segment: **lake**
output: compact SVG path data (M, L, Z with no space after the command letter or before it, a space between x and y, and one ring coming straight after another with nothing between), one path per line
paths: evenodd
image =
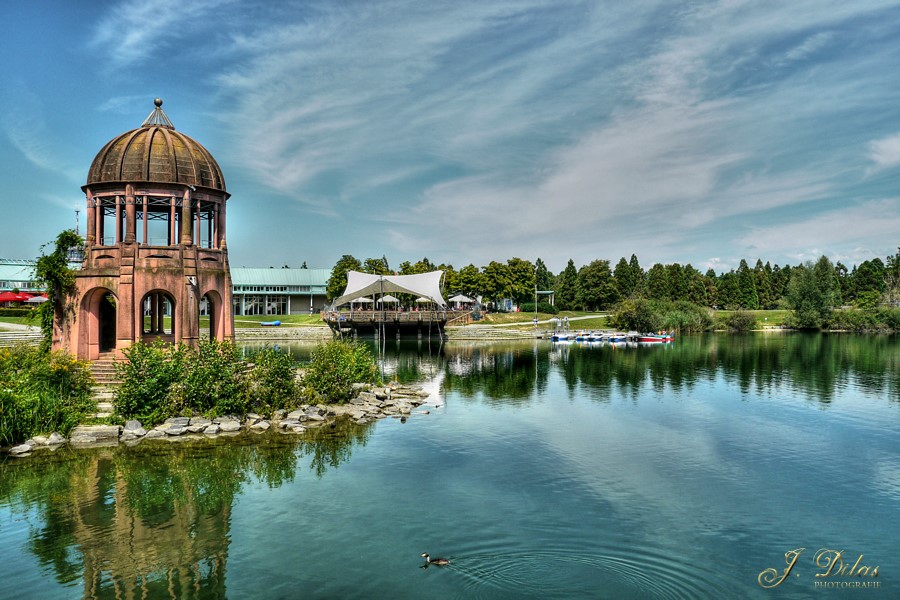
M496 344L388 342L379 364L388 379L418 383L433 393L422 413L360 426L348 423L296 437L272 432L220 439L48 452L0 462L0 598L897 598L900 589L900 338L883 336L777 333L681 337L669 345L622 347L532 342ZM423 568L422 552L451 559L449 566ZM312 347L293 346L288 349L302 359Z

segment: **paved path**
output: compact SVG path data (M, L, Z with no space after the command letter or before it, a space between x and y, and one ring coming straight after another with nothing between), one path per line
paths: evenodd
M37 326L14 323L0 322L0 330L13 331L24 331L31 332L40 331L40 327Z
M492 327L504 327L527 326L532 325L533 321L524 321L520 322L496 324L492 323L476 323L469 325L480 325ZM609 313L598 313L593 315L577 317L569 317L569 321L570 323L574 321L590 319L601 317L608 317ZM538 321L538 324L549 324L553 322L554 318L550 318L542 321ZM564 322L564 317L559 319Z

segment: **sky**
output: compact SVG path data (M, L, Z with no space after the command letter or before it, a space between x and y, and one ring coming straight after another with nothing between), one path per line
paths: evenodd
M331 267L344 253L363 259L386 256L393 269L404 260L481 266L515 257L544 261L551 271L636 254L642 265L678 262L720 272L737 267L741 259L792 265L824 255L849 265L896 252L900 238L900 3L873 0L588 1L466 1L38 0L6 3L0 29L0 258L34 258L62 229L85 225L84 184L91 161L107 140L140 126L158 96L175 128L206 146L223 169L228 191L228 243L231 266Z

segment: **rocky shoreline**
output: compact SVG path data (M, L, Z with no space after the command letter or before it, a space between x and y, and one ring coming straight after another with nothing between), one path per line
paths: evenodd
M242 416L232 415L209 419L201 417L174 417L148 430L138 420L130 420L124 425L79 425L72 430L68 439L56 432L46 436L37 436L7 450L11 456L25 457L40 449L56 449L67 444L77 448L117 445L123 443L131 445L154 439L172 441L195 438L236 435L242 432L264 432L271 429L284 434L303 434L310 429L331 425L338 419L349 419L358 424L364 424L388 417L405 419L426 402L430 394L421 388L396 384L385 386L372 386L368 384L356 384L353 397L347 404L304 404L291 411L278 410L269 418L253 413ZM415 414L429 414L429 410L417 410Z

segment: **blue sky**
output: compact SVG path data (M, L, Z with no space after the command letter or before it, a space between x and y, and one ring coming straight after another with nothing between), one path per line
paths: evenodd
M0 257L27 258L75 221L74 209L85 207L81 187L95 153L112 137L140 125L158 95L176 128L204 144L219 161L230 193L228 235L232 265L330 267L346 252L360 258L387 256L392 266L424 257L461 266L511 258L542 259L557 273L570 257L578 264L636 254L643 264L678 262L728 270L742 258L793 264L825 254L848 265L894 252L900 243L900 11L897 2L827 0L684 2L473 1L259 2L233 0L43 1L7 3L0 27L3 55L0 61Z

